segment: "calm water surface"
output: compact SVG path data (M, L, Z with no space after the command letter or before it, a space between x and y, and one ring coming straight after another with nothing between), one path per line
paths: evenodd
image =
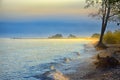
M54 67L64 72L67 72L67 68L69 68L74 65L71 65L71 62L67 63L64 60L67 58L69 58L74 61L75 60L82 58L85 58L86 56L87 55L83 53L84 46L82 46L90 41L86 41L77 39L73 40L75 39L0 39L0 80L38 80L35 78L31 76L33 76L37 74L41 74L50 69L50 66L56 66ZM76 53L80 53L80 58L79 57ZM73 71L71 69L68 69L68 73L70 70Z

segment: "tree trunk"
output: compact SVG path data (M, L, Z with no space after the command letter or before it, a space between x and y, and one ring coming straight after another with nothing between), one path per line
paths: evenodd
M110 3L107 10L107 13L106 10L106 6L105 9L104 13L105 11L104 15L103 13L102 25L100 38L98 44L95 46L99 48L103 48L103 49L108 47L104 44L103 43L103 38L107 25L110 13Z
M103 48L107 48L107 45L106 47L104 43L103 45L103 38L106 28L106 26L104 24L101 29L101 33L99 41L96 47Z
M96 46L96 47L101 48L107 48L107 45L106 47L104 43L103 45L103 38L106 28L107 25L104 25L104 23L101 24L103 24L101 29L101 33L99 41L97 45Z

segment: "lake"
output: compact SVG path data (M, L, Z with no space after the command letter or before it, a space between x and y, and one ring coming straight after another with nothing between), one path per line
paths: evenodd
M64 73L67 73L75 71L75 69L74 71L75 65L79 64L90 56L90 54L84 54L84 45L90 42L90 41L79 39L0 39L0 76L1 79L0 80L38 80L35 78L31 76L33 76L38 74L42 74L45 72L50 70L51 66L53 66L57 69ZM74 61L78 61L79 59L79 62L77 63ZM80 57L79 55L80 53Z

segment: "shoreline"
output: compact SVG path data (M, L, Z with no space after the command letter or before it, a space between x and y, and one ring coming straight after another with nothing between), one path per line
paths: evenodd
M94 65L92 64L93 60L92 57L96 54L97 54L95 49L93 45L93 43L88 43L90 44L86 44L84 48L85 50L85 54L89 54L92 56L88 57L88 59L81 64L83 65L79 64L78 65L78 66L76 70L77 71L72 73L66 74L65 74L68 78L69 76L69 80L87 80L83 77L86 75L89 73L90 73L96 70ZM89 79L88 78L88 80L89 80Z
M98 38L85 37L72 38L31 38L27 37L29 38L25 38L23 37L21 38L17 37L19 38L15 37L16 38L12 37L5 37L7 38L2 37L4 38L0 37L0 39L93 39L98 40Z
M78 69L77 67L76 72L68 74L66 74L70 79L68 80L120 80L120 76L119 78L120 72L120 66L114 67L116 68L112 68L100 69L96 68L95 64L94 66L94 61L96 61L95 56L98 54L103 57L107 56L112 55L113 52L115 52L115 50L120 50L120 47L116 48L117 47L112 47L115 45L110 45L110 47L109 48L104 50L96 51L94 56L91 57L91 63L85 66L81 67L81 65L78 65ZM120 63L120 56L118 52L117 59L117 61L118 59ZM82 71L85 73L84 75L82 72Z
M69 58L67 58L67 63L66 63L62 66L64 66L63 70L60 69L54 66L52 66L52 70L46 72L40 75L36 75L35 78L40 79L44 79L42 80L47 79L49 80L50 77L50 80L82 80L84 79L79 79L89 72L93 71L94 70L93 65L91 65L92 60L91 57L96 53L94 52L95 50L93 46L93 45L87 43L82 47L84 47L83 49L83 53L82 52L81 54L73 53L78 55L81 57L78 59L73 60L75 59L73 59L69 61ZM85 56L82 57L82 54L83 54L85 53ZM89 55L90 50L91 52ZM90 41L89 43L91 43ZM64 65L66 64L66 66ZM76 57L77 59L77 56Z
M42 40L52 40L50 41L54 40L58 41L56 40L60 41L58 40L63 41L65 40L66 42L67 40L70 41L68 40L72 41L70 40L75 41L91 41L89 42L93 44L98 41L98 38L92 38L86 37L88 38L66 38L56 39L42 38L0 38L0 40L11 40L9 39L14 40L37 40L35 41Z

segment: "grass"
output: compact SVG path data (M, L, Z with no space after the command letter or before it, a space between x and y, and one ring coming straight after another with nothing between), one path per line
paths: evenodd
M104 36L104 40L103 41L108 44L120 44L120 29L116 30L114 32L108 31Z

